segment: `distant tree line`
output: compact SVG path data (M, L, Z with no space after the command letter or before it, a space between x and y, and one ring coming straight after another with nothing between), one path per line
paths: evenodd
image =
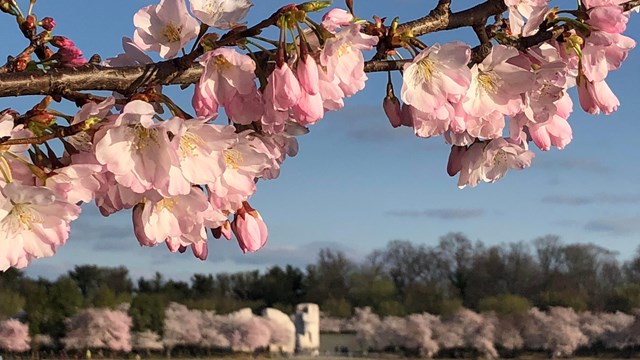
M153 278L141 278L134 284L125 267L109 268L88 265L78 266L54 281L29 278L16 269L0 273L0 320L15 317L28 324L30 335L46 334L57 340L65 335L64 320L87 308L115 308L124 303L129 303L128 313L132 319L132 330L138 332L148 330L162 336L165 312L169 303L176 302L197 310L212 310L221 315L246 307L258 311L271 306L290 314L299 302L315 302L328 316L348 318L354 315L357 307L370 307L373 313L383 316L403 316L418 313L449 316L463 307L475 311L495 311L501 314L526 312L534 306L544 311L554 306L571 308L577 311L609 312L620 311L630 313L633 308L640 308L640 251L625 262L620 262L614 252L592 244L563 244L557 236L548 235L531 241L488 246L479 241L473 242L461 233L451 233L442 237L436 246L427 246L399 240L389 242L385 248L373 251L362 262L355 262L342 252L329 249L321 250L315 263L302 269L291 266L275 266L263 272L257 271L193 275L189 282L168 279L158 272Z

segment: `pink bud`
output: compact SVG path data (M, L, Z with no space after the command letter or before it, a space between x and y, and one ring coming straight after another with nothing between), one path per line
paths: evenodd
M297 63L296 73L301 87L310 95L316 95L319 91L319 80L318 67L316 62L313 57L307 54L306 56L300 58L300 59Z
M387 95L383 102L383 109L391 124L394 128L398 127L402 125L402 113L400 103L397 97Z
M215 239L220 239L222 235L223 236L228 240L232 239L231 238L231 226L228 220L227 219L220 227L214 228L211 229L212 234Z
M450 176L454 176L462 170L462 159L468 147L464 146L460 146L452 145L449 157L447 167L447 172Z
M74 42L67 38L63 36L55 36L49 41L51 45L52 45L59 48L73 47L75 46Z
M203 261L207 259L208 253L208 243L205 241L201 241L196 243L191 244L191 248L193 252L194 256Z
M177 252L184 253L186 249L186 246L182 245L182 244L178 238L177 238L170 237L166 239L165 243L168 248L170 252L174 253Z
M197 116L209 119L214 119L217 117L219 104L215 94L213 84L209 81L201 79L196 87L192 101L192 105L196 112Z
M414 117L411 106L405 103L402 105L401 116L401 125L409 127L413 127L413 117Z
M298 81L288 64L285 63L281 66L276 66L269 79L269 84L273 89L273 104L275 110L282 111L287 111L292 107L297 104L301 94L301 89Z
M140 203L134 206L132 211L132 215L133 225L134 234L141 246L155 246L156 244L155 242L147 237L144 231L144 225L142 221L142 215L144 208L144 204Z
M616 111L620 104L617 98L605 81L592 82L583 77L579 79L577 86L579 101L583 110L591 114L598 114L601 112L605 114L610 114Z
M43 28L48 31L51 31L55 28L56 24L55 20L52 18L50 17L46 17L41 20L40 25Z
M259 212L250 207L248 203L244 202L242 208L238 209L231 227L238 241L239 245L243 252L255 252L265 245L268 237L268 230Z

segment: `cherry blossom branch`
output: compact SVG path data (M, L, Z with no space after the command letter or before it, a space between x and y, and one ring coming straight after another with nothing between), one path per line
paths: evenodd
M503 0L487 0L487 1L465 10L453 13L450 12L450 1L440 1L434 10L424 17L403 24L398 27L398 32L402 32L408 30L412 32L414 36L419 36L443 30L448 30L476 25L480 24L484 25L489 17L500 14L508 9Z
M131 94L141 87L148 85L188 85L198 82L204 68L199 63L192 63L185 67L178 58L172 60L141 66L117 67L107 67L96 65L88 65L74 69L55 69L45 73L44 71L16 73L0 74L0 97L32 95L59 95L63 96L72 92L92 90L105 90L116 91L126 95ZM409 60L396 60L392 61L380 60L373 60L365 63L365 72L375 72L401 70ZM483 58L488 53L486 44L474 48L472 61L477 62ZM522 38L521 42L531 46L529 38Z
M21 138L14 138L6 137L0 138L0 145L6 146L15 145L23 145L42 144L50 140L57 138L62 138L66 137L71 136L80 132L88 129L89 125L86 120L77 124L66 126L57 127L53 132L40 136L35 137Z
M47 72L35 71L16 73L0 73L0 97L32 95L61 95L68 92L94 90L107 90L120 92L126 95L134 93L137 89L150 85L189 85L197 82L202 74L202 66L192 61L203 51L199 46L195 51L183 57L142 66L118 67L107 67L90 64L82 67L72 69L68 68L54 69ZM502 0L491 0L459 12L451 13L449 9L450 0L440 0L437 6L427 16L399 25L397 32L410 31L416 36L438 31L468 26L474 28L477 35L489 16L501 14L507 9ZM270 17L247 29L225 34L212 45L218 47L232 44L245 37L259 34L261 30L276 23L281 13L282 9L273 13ZM558 36L570 28L566 25L562 25L548 31L541 31L531 36L517 39L509 44L521 50L526 49ZM407 61L390 61L375 59L365 63L365 72L374 72L400 70ZM480 62L490 49L490 44L479 34L482 44L474 49L472 62ZM624 4L626 10L640 5L640 0L633 0Z

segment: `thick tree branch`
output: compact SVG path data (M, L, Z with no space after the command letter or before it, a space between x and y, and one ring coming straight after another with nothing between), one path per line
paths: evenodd
M184 57L143 66L117 67L111 68L91 64L86 66L74 69L55 69L47 72L39 71L0 74L0 97L32 95L62 95L77 91L102 90L116 91L125 94L131 94L150 85L189 85L197 82L202 74L202 66L194 62L194 53ZM503 13L507 9L502 0L490 0L460 12L450 13L448 0L440 0L434 10L425 17L399 25L398 31L411 30L415 36L437 31L468 26L473 27L478 34L486 23L488 17ZM535 35L514 40L511 45L523 50L560 35L565 28L561 26L554 29L539 32ZM244 36L259 33L261 29L274 23L280 12L276 12L267 19L252 27L236 33L226 34L214 45L227 45ZM401 70L407 61L388 61L376 59L365 63L365 71L370 72ZM485 43L474 49L473 61L482 60L490 48L490 43ZM635 6L640 0L635 0L628 3Z
M398 32L409 30L413 32L414 36L419 36L443 30L448 30L476 25L484 25L488 18L502 13L508 9L503 0L489 0L470 8L459 12L449 13L449 2L443 1L439 2L438 6L426 16L406 23L399 26Z

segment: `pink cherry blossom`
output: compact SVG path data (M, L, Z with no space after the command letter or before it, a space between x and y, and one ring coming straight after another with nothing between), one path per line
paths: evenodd
M563 149L566 145L570 143L572 139L572 130L567 120L555 114L550 120L544 123L534 124L530 124L529 129L530 135L534 142L541 150L545 151L549 150L552 145L559 149Z
M100 189L95 194L95 201L96 205L99 209L101 214L106 217L118 211L131 208L140 202L144 194L136 193L129 188L118 183L115 179L115 175L110 172L105 172L96 177L101 183Z
M539 26L542 22L548 10L548 0L504 0L509 9L509 26L512 34L526 36L531 35L536 32Z
M587 10L588 18L587 23L596 29L602 31L619 34L625 31L628 20L628 13L625 13L623 8L621 5L626 1L622 0L587 0L583 2Z
M135 234L144 236L139 237L140 244L148 246L158 244L168 240L184 245L206 241L206 235L204 226L213 227L218 227L228 218L220 212L213 209L202 190L194 187L190 194L166 198L148 192L141 210L137 208L134 219Z
M378 38L373 36L367 35L360 32L361 26L356 24L352 24L337 33L335 37L327 40L320 54L321 65L326 67L328 79L332 79L337 78L339 86L344 93L344 95L348 97L363 89L367 77L364 71L364 58L361 52L369 50L378 43Z
M339 87L340 82L337 77L329 77L326 71L321 68L320 67L318 72L319 78L319 91L322 97L325 110L329 110L334 111L341 109L344 105L343 99L345 95L344 91Z
M206 123L200 119L185 120L178 117L173 117L164 123L165 127L174 135L171 141L173 147L177 152L180 169L184 178L193 184L205 184L213 182L223 173L225 166L224 150L232 145L236 139L235 128L231 126L214 125Z
M264 101L264 110L261 119L262 129L267 133L279 133L285 130L285 123L289 118L289 110L276 110L274 103L274 94L273 96L274 88L271 86L266 86L263 97Z
M56 192L57 194L71 203L79 203L83 202L87 203L93 200L96 192L100 189L101 185L99 180L94 176L98 173L101 173L103 169L102 165L95 163L74 163L65 167L59 168L51 172L50 176L46 181L46 186ZM77 154L76 157L89 156L84 154Z
M140 65L152 63L153 61L149 56L145 54L143 50L134 43L131 39L127 37L122 37L122 45L124 53L120 54L113 58L109 58L103 62L107 66L114 67L121 66Z
M196 88L192 100L192 104L197 116L209 119L215 119L218 115L219 102L215 93L215 89L209 82L205 81L201 78L196 86Z
M533 65L535 77L535 81L532 87L525 95L524 108L522 112L532 123L540 123L545 122L558 113L558 101L565 96L567 88L570 82L567 65L561 58L556 48L548 45L529 50L527 54Z
M197 36L199 28L198 21L189 14L186 7L185 0L161 0L159 4L145 7L139 10L134 16L133 21L136 28L133 40L138 47L144 50L158 51L161 57L167 59L175 57L180 49Z
M241 208L237 210L234 220L231 225L233 231L243 252L255 252L264 246L268 237L268 231L266 225L258 211L250 207L248 203L244 202Z
M209 192L209 198L214 207L222 211L233 212L242 206L242 202L246 201L255 191L255 180L271 163L269 156L258 151L253 144L254 138L248 138L246 132L239 134L237 142L230 147L224 150L225 163L226 165L224 173L213 183L207 184L207 188Z
M219 48L205 54L199 61L205 68L196 88L192 103L199 117L216 118L219 104L228 107L236 96L240 96L244 98L234 100L242 102L254 100L257 92L255 71L256 67L255 62L248 56L228 48ZM242 109L235 106L235 117L239 117ZM257 121L259 114L251 116Z
M245 17L253 4L248 0L190 0L191 10L197 19L210 26L222 29L229 29L239 24L239 21Z
M420 137L429 137L443 134L449 127L451 120L454 116L454 109L449 103L445 103L444 105L428 113L423 112L416 108L410 105L405 105L409 110L415 134Z
M269 158L269 163L256 177L266 179L274 179L278 177L280 172L280 166L284 161L287 156L296 156L298 151L298 143L293 134L308 133L307 129L293 122L288 122L285 126L285 131L275 134L254 134L253 138L250 142L255 150L265 155Z
M472 76L472 81L463 104L464 109L470 116L483 117L496 109L506 116L513 115L521 111L523 104L522 98L523 94L532 88L535 78L534 73L529 70L531 64L519 54L517 49L501 45L492 46L491 54L481 63L471 68Z
M608 71L618 69L627 57L629 51L634 48L636 44L634 40L623 35L617 34L612 34L600 31L594 31L583 41L585 42L582 51L582 70L587 79L595 82L604 80L608 76Z
M77 205L69 203L49 189L41 186L28 186L13 182L5 185L2 189L0 216L0 230L2 234L0 244L0 270L5 271L9 266L24 267L31 259L52 256L58 247L65 244L69 234L69 223L77 218L80 213L80 209Z
M329 11L323 16L322 21L322 26L334 34L340 27L349 25L354 18L352 14L343 9L335 8Z
M435 44L421 52L410 64L405 65L403 85L401 95L403 102L412 106L423 113L430 114L438 110L449 101L458 102L470 87L471 73L467 65L470 59L471 50L468 45L458 42L453 42L442 45Z
M495 182L504 176L509 169L522 169L530 166L531 162L535 155L524 147L516 143L513 143L503 138L498 138L485 143L479 142L472 145L465 151L460 160L462 164L458 184L459 188L463 188L467 185L474 187L481 181L488 182Z
M577 85L580 104L584 111L594 115L599 113L610 114L616 111L620 104L618 99L604 80L602 81L594 82L590 81L584 77L578 79L578 85Z
M272 97L271 101L275 109L279 111L285 111L297 104L302 94L302 90L299 82L291 69L286 62L285 64L277 65L269 77L267 87L272 88L269 93Z
M21 181L24 183L33 183L34 176L30 169L25 164L29 162L26 152L31 146L27 144L18 145L4 146L0 147L0 181L9 182L13 179ZM32 132L24 128L22 124L15 126L12 115L0 113L0 137L8 137L15 139L27 138L33 136Z
M164 124L154 124L153 119L155 112L151 104L139 100L135 100L127 104L120 115L116 117L112 123L103 125L96 133L94 137L94 147L97 161L115 175L115 180L122 185L128 187L135 192L142 193L148 190L155 189L170 195L185 194L189 192L189 184L177 169L178 161L177 152L171 144Z
M468 116L466 119L466 130L469 135L477 138L488 139L492 139L501 137L505 126L505 116L498 111L494 111L483 117L478 117Z
M228 117L233 123L243 125L248 125L256 121L261 120L265 110L265 106L263 94L256 89L254 91L248 94L243 94L237 93L225 107L225 111Z
M298 60L296 70L296 74L303 92L304 91L311 95L316 95L319 91L319 73L318 66L316 62L313 57L308 54L306 56L302 57Z
M292 118L299 124L304 126L314 124L324 116L323 100L319 92L314 95L302 90L298 103L292 107Z

